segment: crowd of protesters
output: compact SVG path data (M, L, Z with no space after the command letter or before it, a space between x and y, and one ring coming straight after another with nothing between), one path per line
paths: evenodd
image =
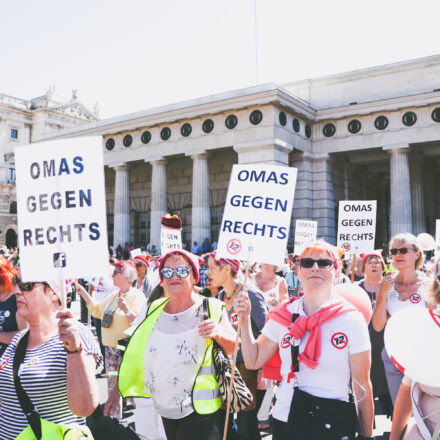
M239 261L216 257L217 242L206 238L202 243L186 242L184 249L160 255L154 246L128 244L110 249L108 273L86 280L72 281L68 290L78 293L91 314L96 336L60 303L67 286L58 281L21 282L18 252L13 249L0 256L0 439L33 439L32 432L39 428L49 438L56 438L56 427L61 426L65 433L73 423L83 427L87 417L96 413L99 399L96 378L107 377L108 397L103 409L103 415L121 419L124 401L135 399L135 437L151 440L221 439L226 428L229 440L259 440L262 431L272 430L273 440L294 440L373 438L374 414L382 414L393 419L391 440L440 439L440 390L419 383L417 399L413 396L414 380L401 372L384 347L384 330L390 317L407 307L428 309L438 314L440 309L440 261L426 256L414 235L402 232L391 239L388 253L381 250L358 256L355 264L338 249L322 240L306 246L299 255L289 254L281 267L265 264L250 266L248 277ZM230 417L226 427L226 408L221 399L214 369L212 339L228 356L234 352L235 335L239 329L241 333L236 366L253 397L250 406ZM369 299L371 313L360 310L355 301L349 301L361 290ZM337 284L343 284L349 296L338 293ZM410 420L416 406L422 415ZM96 439L100 433L90 426ZM433 341L433 349L438 350L438 341Z

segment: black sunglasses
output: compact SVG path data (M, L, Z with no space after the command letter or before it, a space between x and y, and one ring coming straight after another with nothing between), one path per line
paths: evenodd
M316 263L320 269L329 269L335 264L332 260L328 259L320 259L316 260L311 258L302 258L299 260L301 268L312 268L314 265Z
M394 256L400 253L400 254L404 255L408 253L409 250L414 250L412 249L407 248L403 247L405 248L396 248L390 249L390 254Z
M188 276L191 269L189 267L185 266L181 266L174 269L167 267L162 269L161 272L162 276L166 279L170 279L172 278L174 273L176 273L177 277L180 278L185 278Z
M135 263L135 266L138 268L142 267L143 265L144 267L143 263L137 262L139 263Z
M23 292L27 292L32 291L36 284L43 284L49 287L50 287L47 283L43 282L25 282L23 283L19 277L15 276L12 281L13 286L17 286L18 284L19 289Z

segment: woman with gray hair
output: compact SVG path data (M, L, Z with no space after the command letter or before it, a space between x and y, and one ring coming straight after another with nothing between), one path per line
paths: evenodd
M390 243L390 252L392 260L392 265L397 272L387 274L382 280L380 284L376 299L376 305L372 317L372 324L374 329L378 332L383 330L390 316L399 310L406 307L426 307L427 305L423 295L428 279L422 272L418 270L423 263L424 256L421 248L415 236L409 233L402 233L393 237ZM394 404L400 386L402 381L403 375L394 365L390 359L385 349L383 349L382 354L388 386L391 398Z
M86 291L83 287L75 283L76 288L86 303L91 315L101 320L102 336L103 344L105 347L105 365L107 373L108 391L109 396L104 409L105 414L118 418L122 418L122 410L121 399L112 399L114 394L118 394L117 379L117 372L122 359L121 351L117 348L118 340L126 338L125 330L131 326L140 310L146 301L146 299L142 291L132 287L132 283L137 277L137 273L135 265L129 261L119 261L115 263L113 275L113 282L117 289L100 302L95 301Z

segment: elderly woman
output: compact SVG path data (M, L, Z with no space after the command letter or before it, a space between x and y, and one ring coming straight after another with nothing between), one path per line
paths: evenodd
M390 243L390 253L392 257L392 263L397 272L385 276L382 280L380 284L376 299L376 305L372 317L372 324L374 329L378 332L383 330L387 321L392 314L401 309L407 307L425 307L427 306L423 293L427 279L423 273L417 270L423 264L423 253L415 236L408 233L403 233L393 237ZM392 363L385 349L383 349L382 354L389 391L393 404L395 400L402 381L403 375Z
M273 413L276 420L274 427L274 439L331 440L354 436L356 421L356 407L350 400L350 379L353 387L362 434L366 438L370 438L372 434L374 412L370 377L370 344L367 326L361 314L349 304L333 293L333 287L337 281L338 271L337 249L324 242L315 242L306 247L300 257L298 274L304 294L302 298L293 298L269 313L269 319L259 338L255 341L250 324L251 304L247 295L242 291L235 301L235 309L241 316L241 347L247 368L260 368L270 360L275 363L280 360L282 381L278 394L277 407ZM279 351L279 358L271 358Z
M370 338L372 346L372 358L371 371L370 375L373 387L373 393L374 397L378 397L384 414L392 416L392 404L389 393L383 362L381 357L381 353L384 347L384 331L376 332L370 322L369 328ZM376 303L376 298L385 268L385 263L382 256L382 250L376 250L369 254L360 254L361 259L359 266L359 271L364 277L358 284L369 296L374 310Z
M221 405L218 383L213 369L212 346L212 339L216 340L226 353L232 353L234 348L235 333L229 323L223 304L215 298L209 298L209 318L203 313L203 297L194 292L194 286L199 280L199 257L183 250L168 252L160 261L159 272L165 297L152 302L144 320L138 327L131 338L126 350L119 372L119 389L123 397L138 397L151 398L157 411L161 415L168 440L184 440L189 439L208 440L213 429L217 412Z
M436 440L440 439L440 387L430 387L416 382L404 375L395 403L392 428L390 440ZM437 307L433 310L433 314L440 316L440 258L433 264L431 283L426 290L426 300ZM414 418L410 419L412 413Z
M15 275L16 277L17 270L10 261L3 257L0 257L0 357L4 352L8 345L17 332L26 328L27 324L25 320L16 314L17 308L16 297L13 292L13 282Z
M50 434L51 422L57 424L67 424L74 423L85 424L85 417L93 413L99 402L99 396L95 376L96 365L100 358L99 348L89 330L75 320L71 312L67 310L61 310L62 284L58 281L22 283L17 277L14 294L17 298L18 316L28 322L29 330L20 331L12 340L0 360L0 430L2 440L14 440L29 424L17 397L13 373L14 356L18 356L17 346L24 344L25 354L19 370L19 381L41 418L42 438L55 438ZM30 432L26 438L34 438Z
M133 281L132 286L143 292L147 299L150 293L151 295L151 288L150 290L147 278L147 273L149 266L149 256L145 255L137 255L133 260L136 267L137 275L137 279Z
M223 290L218 294L218 298L225 302L227 313L232 326L238 328L238 316L234 306L235 298L244 287L237 277L240 267L240 261L221 258L216 260L216 252L213 252L210 256L208 263L208 277L212 279L212 284L216 286L222 286ZM251 403L251 408L237 413L237 426L240 439L247 440L256 440L261 438L258 428L258 422L257 415L265 394L265 390L257 390L258 372L258 368L254 369L246 369L241 351L239 349L237 357L237 366L246 384L253 394L255 403ZM262 293L248 289L248 293L252 306L251 324L254 337L258 337L264 325L267 314L267 309L265 303L265 299ZM222 434L224 423L224 411L222 410L219 414L217 425ZM232 418L230 418L229 435L233 436Z
M278 305L289 297L286 282L284 279L276 274L279 268L273 265L267 264L260 264L260 271L259 271L251 276L251 280L256 288L265 298L269 310Z
M109 396L104 409L104 413L118 418L122 418L122 407L117 388L117 372L122 359L121 351L117 348L119 340L126 338L124 331L130 327L134 321L140 309L146 301L145 297L141 291L132 287L131 285L137 276L136 267L132 262L126 261L119 261L115 263L113 275L113 283L116 289L101 301L97 301L88 294L84 288L77 283L75 284L80 294L86 303L91 315L101 320L101 328L103 345L105 346L105 366L107 374L108 392Z

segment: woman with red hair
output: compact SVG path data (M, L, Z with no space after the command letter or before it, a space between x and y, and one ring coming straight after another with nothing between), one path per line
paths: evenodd
M298 274L304 294L301 298L292 298L268 313L268 321L256 341L253 335L250 324L251 303L245 292L240 292L235 301L234 308L241 317L241 347L246 367L251 369L262 368L278 351L281 364L282 383L277 395L278 399L272 415L278 420L274 426L274 439L305 440L331 440L353 437L356 429L356 408L358 414L363 438L368 439L372 437L374 410L370 377L370 343L367 325L361 314L349 303L335 293L334 286L339 278L337 249L322 240L307 246L300 256ZM355 407L350 390L350 381L357 403Z
M17 270L10 261L3 257L0 257L0 358L12 339L18 331L27 328L27 324L25 320L16 315L17 309L16 298L13 292L13 286L15 278L17 274Z

